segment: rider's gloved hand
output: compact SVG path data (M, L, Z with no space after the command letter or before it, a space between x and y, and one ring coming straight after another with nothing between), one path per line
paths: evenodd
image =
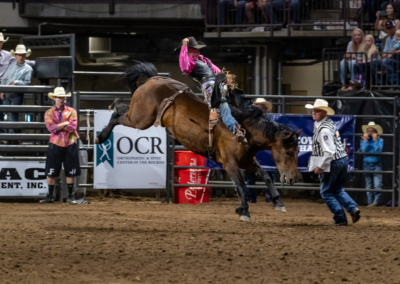
M189 41L189 40L190 39L186 38L182 40L182 44L183 46L187 46L187 45Z

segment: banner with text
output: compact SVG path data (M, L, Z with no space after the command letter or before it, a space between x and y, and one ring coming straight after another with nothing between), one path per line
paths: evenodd
M42 197L47 195L48 191L45 170L45 162L33 161L1 161L0 164L1 169L0 172L0 196L15 197L21 196L24 197Z
M166 132L164 128L153 126L146 130L140 130L119 125L115 127L108 140L99 145L95 145L94 158L95 156L94 179L94 188L99 189L161 188L165 188L166 184L166 151L167 143ZM109 122L113 112L106 110L96 110L94 116L94 131L97 137Z
M289 115L269 114L270 119L279 123L290 125L295 132L302 128L302 133L298 140L299 147L298 166L298 170L301 172L308 172L308 161L312 151L312 142L314 123L311 115ZM342 142L347 138L347 143L346 148L348 152L349 162L348 172L354 171L355 151L355 118L351 115L338 115L336 116L330 116L341 136ZM264 170L269 171L277 171L276 165L272 158L270 151L260 151L255 155L258 161ZM208 159L207 160L206 166L213 169L222 169L221 165Z

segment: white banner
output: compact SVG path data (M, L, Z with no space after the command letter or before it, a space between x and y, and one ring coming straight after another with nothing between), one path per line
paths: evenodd
M6 196L11 197L15 196L34 197L42 197L47 195L48 191L45 172L45 162L33 161L1 161L0 164L1 169L0 174L0 196Z
M119 125L115 127L108 140L104 143L100 145L96 145L94 153L94 188L99 189L119 189L142 188L165 188L166 182L166 172L167 164L166 157L167 141L165 128L153 126L146 130L140 130ZM94 133L97 136L109 122L113 112L106 110L96 110L94 116Z

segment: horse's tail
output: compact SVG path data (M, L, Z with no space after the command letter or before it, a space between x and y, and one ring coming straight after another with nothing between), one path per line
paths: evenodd
M136 61L135 60L136 64L129 68L123 75L123 79L125 83L130 89L132 93L133 94L140 85L144 83L147 79L158 75L158 71L152 63Z

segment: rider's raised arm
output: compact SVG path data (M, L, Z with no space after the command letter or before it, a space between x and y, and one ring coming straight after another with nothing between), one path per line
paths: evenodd
M188 56L188 47L185 45L184 44L181 48L181 50L179 60L181 70L187 75L189 75L193 70L195 66L195 61Z
M219 74L221 71L220 69L211 62L211 60L205 57L203 57L203 60L210 64L211 69L212 69L215 74Z

